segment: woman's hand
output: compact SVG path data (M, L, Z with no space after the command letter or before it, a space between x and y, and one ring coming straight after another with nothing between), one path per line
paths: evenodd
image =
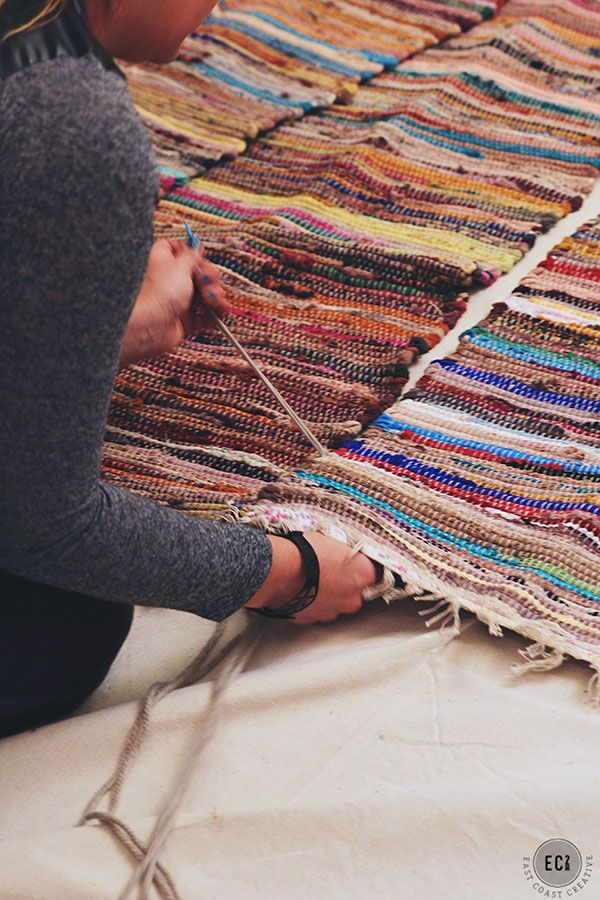
M210 317L206 310L211 310L220 317L231 310L221 286L218 268L204 258L202 249L193 250L182 241L159 239L154 244L150 254L146 276L131 314L120 355L119 364L121 368L175 348L180 344L186 335L195 334L210 327Z
M352 614L358 612L363 604L363 590L376 583L378 576L375 564L363 553L352 555L349 547L343 543L319 533L310 532L303 535L313 546L319 560L320 570L320 579L317 597L311 605L294 616L292 622L302 625L332 621L342 614ZM273 550L273 562L269 574L259 590L245 606L252 608L266 606L277 608L291 600L304 586L306 575L301 553L293 543L280 537L269 536Z

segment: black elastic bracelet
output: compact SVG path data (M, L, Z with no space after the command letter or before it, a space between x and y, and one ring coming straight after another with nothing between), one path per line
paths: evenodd
M305 565L307 574L304 586L300 592L286 604L278 608L263 607L257 608L248 608L253 612L272 618L283 619L292 619L296 613L306 608L315 601L319 589L320 569L318 558L313 548L300 531L277 535L292 541L300 551Z

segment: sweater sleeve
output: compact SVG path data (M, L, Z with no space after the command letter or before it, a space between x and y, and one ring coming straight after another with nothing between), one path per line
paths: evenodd
M176 608L219 621L243 605L265 580L272 562L271 544L263 533L251 527L194 519L100 481L101 451L119 351L133 303L143 280L151 244L157 177L146 132L131 103L126 84L115 73L105 71L94 58L54 60L33 65L0 83L0 413L0 568L29 579L114 602Z

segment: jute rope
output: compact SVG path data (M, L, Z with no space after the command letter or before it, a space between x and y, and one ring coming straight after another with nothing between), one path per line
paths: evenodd
M198 757L215 734L223 711L223 696L228 687L242 670L259 642L265 625L250 619L245 629L229 641L216 654L212 653L226 630L223 622L217 624L211 637L193 662L173 680L154 684L140 702L136 718L129 732L113 773L105 783L91 798L78 822L80 826L93 821L107 828L137 862L131 877L119 896L119 900L128 900L133 890L141 898L149 897L150 885L154 886L162 900L181 900L172 878L164 866L158 862L159 855L172 829L176 815L193 775ZM157 819L147 845L143 844L132 831L114 812L127 774L140 751L147 735L152 711L159 701L176 689L194 684L220 664L224 664L213 679L206 717L202 728L198 730L177 775L168 797ZM101 811L97 807L108 794L108 812Z
M113 836L128 852L135 862L135 869L117 900L127 900L132 895L147 900L152 885L162 900L182 900L172 877L164 865L159 862L159 856L174 826L174 822L194 773L199 756L216 733L224 707L224 695L229 686L242 671L264 633L264 623L248 616L246 627L218 650L218 645L225 632L225 622L217 623L213 633L196 658L174 680L154 683L139 703L137 715L129 731L113 773L91 798L78 822L79 827L94 822L108 829ZM141 750L148 733L152 711L159 702L174 690L195 684L222 663L213 680L204 723L197 731L177 774L166 801L158 816L148 842L144 844L115 812L128 773ZM364 601L382 597L389 602L407 593L396 587L392 571L383 567L381 581L363 591ZM350 558L363 549L363 542L359 539L349 549ZM97 807L108 796L108 811L103 811ZM430 594L427 599L438 599L436 595Z

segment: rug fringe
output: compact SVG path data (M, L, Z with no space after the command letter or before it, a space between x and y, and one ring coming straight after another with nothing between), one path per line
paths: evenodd
M529 672L539 672L552 670L560 666L565 661L565 654L557 647L552 647L546 651L546 644L541 641L536 641L523 649L519 648L518 652L526 662L513 664L509 670L517 677Z
M515 678L527 673L548 672L561 666L568 655L558 647L547 646L543 641L536 641L523 648L519 648L518 652L525 662L512 664L509 669ZM425 622L427 628L440 621L439 631L448 630L452 632L452 638L461 635L465 629L461 629L460 610L468 608L462 606L459 601L443 597L430 608L418 611L419 616L428 616ZM600 709L600 661L598 665L590 664L593 672L584 690L587 705ZM492 617L487 623L489 634L502 637L504 632L498 622ZM438 595L412 596L415 601L429 601L436 600ZM454 625L451 629L447 627L451 621Z
M302 513L271 518L264 509L254 509L249 516L243 510L239 522L253 525L268 533L287 532L301 528L326 534L340 539L341 534L353 552L361 550L382 566L383 576L377 584L365 590L363 596L366 601L382 599L388 604L397 599L409 599L434 605L418 611L419 616L427 617L425 623L427 629L439 623L438 631L450 631L450 640L462 634L475 620L487 626L489 634L496 637L504 637L504 628L512 629L523 637L535 638L531 644L518 650L523 662L512 663L508 671L516 678L526 673L547 672L557 668L568 658L587 661L594 671L584 692L589 705L600 708L600 656L595 656L592 661L574 655L567 647L555 646L539 637L541 629L528 622L527 632L517 621L513 622L499 616L489 607L481 606L476 608L463 598L447 594L438 578L432 573L415 570L398 557L396 571L390 563L381 561L386 557L386 552L377 541L366 541L364 536L350 527L343 527L339 521L319 517L313 518L309 526ZM460 619L460 610L472 613L475 619L465 626ZM398 587L396 574L403 579L404 587Z
M439 621L439 631L446 630L451 630L455 636L461 633L460 624L460 614L461 606L459 602L446 597L442 597L431 607L425 610L418 610L418 614L423 617L429 617L424 620L427 629ZM436 600L437 595L414 595L412 599L425 602Z

